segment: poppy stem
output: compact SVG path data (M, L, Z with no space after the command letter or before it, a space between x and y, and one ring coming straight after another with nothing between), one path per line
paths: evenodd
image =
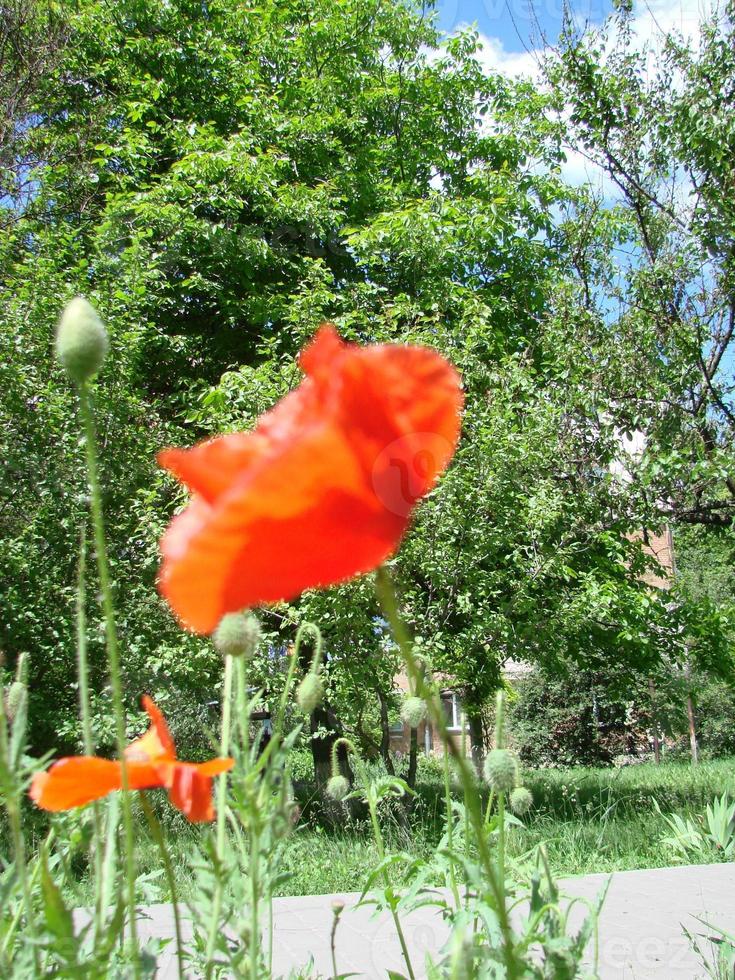
M224 850L225 846L226 800L227 775L223 773L218 777L216 811L216 854L217 862L216 877L206 951L206 979L210 980L214 966L214 952L218 930L222 899ZM233 675L234 658L228 654L225 660L225 667L223 685L221 728L220 739L220 756L224 758L229 755L231 726ZM253 936L250 941L256 941Z
M503 954L508 980L516 980L519 972L508 910L504 876L500 877L503 869L496 868L489 850L480 797L475 788L473 772L464 753L460 751L448 732L446 718L438 699L426 681L413 653L413 644L400 614L394 585L388 569L382 566L376 571L376 592L381 606L405 665L410 680L414 682L417 695L425 700L429 717L440 736L442 743L454 760L465 790L465 801L480 857L493 900L503 940Z
M408 948L399 917L396 897L387 868L384 867L382 873L386 898L388 902L407 971L410 980L416 980ZM368 779L364 779L365 796L368 806L374 838L380 863L383 864L385 860L385 848L382 834L377 814L377 803L375 794L370 791Z
M449 754L445 748L443 755L443 770L446 814L447 816L447 848L451 856L454 846L453 836L454 824L454 816L451 797ZM460 905L460 899L454 866L454 862L450 857L449 866L450 884L452 893L456 908L459 909Z
M147 798L145 793L140 793L140 802L155 841L160 851L173 908L179 980L185 980L184 955L179 906L174 873L169 852L166 846L164 835L160 824Z
M80 411L83 424L87 474L90 492L90 505L94 535L94 542L105 625L108 666L116 725L117 746L121 764L122 804L130 942L134 978L140 980L140 962L136 920L136 877L132 810L127 768L125 759L126 737L126 724L122 693L121 669L110 572L103 518L95 428L88 386L84 381L79 387Z
M41 966L37 936L38 935L33 907L31 890L26 863L25 842L22 829L18 782L14 771L15 767L8 736L8 722L5 710L5 701L3 677L0 673L0 784L11 832L14 866L21 887L22 903L25 910L27 927L33 950L34 965L37 974L41 975Z
M85 603L86 605L86 562L87 552L86 529L83 525L80 536L80 542L77 587L76 607L77 673L80 715L84 753L88 756L94 756L94 743L92 731L88 676L88 666ZM92 846L94 853L95 885L95 916L94 920L95 942L101 938L103 912L100 887L103 855L101 843L102 839L102 828L99 801L94 801L92 805L93 813L93 835Z

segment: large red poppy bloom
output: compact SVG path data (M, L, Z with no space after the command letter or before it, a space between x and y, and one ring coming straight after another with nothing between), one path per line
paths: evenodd
M162 559L159 588L183 623L197 632L211 633L224 614L263 603L292 598L308 588L329 586L374 569L394 552L408 525L414 503L428 492L449 461L458 441L463 398L458 373L440 354L422 347L380 344L362 347L342 342L332 324L324 324L299 359L306 376L298 387L261 418L253 432L224 435L188 449L169 449L159 454L159 462L188 486L194 495L185 510L175 518L161 541Z
M234 761L229 758L216 758L201 764L178 761L173 740L162 714L149 697L144 696L143 705L151 720L151 726L144 735L130 744L125 751L127 777L129 789L166 788L172 803L192 822L211 821L214 816L212 801L212 777L231 769ZM51 811L63 811L84 805L122 787L122 769L120 761L91 756L65 757L54 763L48 771L34 775L29 794L39 807Z

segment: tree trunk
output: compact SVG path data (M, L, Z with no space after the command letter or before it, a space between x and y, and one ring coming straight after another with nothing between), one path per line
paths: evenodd
M485 748L484 733L482 721L482 717L480 713L469 713L469 710L466 714L469 730L472 760L478 773L481 775L485 756Z
M310 717L311 747L314 770L317 787L323 791L331 775L331 758L333 745L343 733L338 719L328 702L325 701L314 710ZM299 664L305 674L310 670L313 654L312 638L308 635L303 638L299 651ZM341 745L338 750L339 772L353 782L353 777L345 746ZM320 729L324 737L313 737Z
M410 728L410 740L409 763L406 778L407 785L413 790L415 788L417 768L418 744L418 732L417 728ZM413 801L413 796L408 798Z
M689 727L690 748L692 764L695 765L698 763L698 745L695 722L694 707L691 694L687 694L687 711Z
M651 701L652 721L653 743L655 763L660 764L661 760L660 739L659 735L657 709L656 706L656 694L653 680L649 678L649 690Z
M332 749L337 739L341 736L342 732L338 719L329 705L325 703L315 709L310 718L310 726L312 735L311 746L316 781L319 788L323 789L331 776L331 761ZM337 754L340 773L348 778L352 783L353 777L345 745L340 745ZM312 737L321 730L322 734L326 730L327 734L322 737Z
M380 754L385 766L386 770L391 776L395 775L395 771L390 753L390 731L387 700L383 692L379 688L376 692L378 698L380 709L381 738L380 747Z

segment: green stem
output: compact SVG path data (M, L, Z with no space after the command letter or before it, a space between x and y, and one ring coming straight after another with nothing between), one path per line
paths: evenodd
M86 594L85 584L86 566L86 535L84 527L81 532L77 587L76 615L77 637L77 668L79 695L79 704L84 752L88 756L94 755L94 744L93 740L89 696L85 602Z
M463 809L464 848L465 860L469 863L471 858L470 847L471 838L470 827L470 802L468 798L469 794L474 792L474 783L470 785L464 779L462 783L464 811ZM464 721L464 713L461 717L462 728L461 737L461 755L465 760L467 756L467 750L466 727ZM465 908L469 908L470 900L469 889L465 888Z
M271 741L276 740L276 744L280 744L280 738L284 725L286 708L299 658L299 651L302 638L307 629L315 633L317 641L317 646L312 663L318 662L317 658L321 658L321 634L317 626L304 621L299 627L297 631L292 654L290 659L285 686L282 692Z
M141 804L152 834L160 852L166 876L173 908L179 980L185 980L184 953L178 898L174 874L169 852L165 840L161 825L147 799L145 793L140 793Z
M502 878L505 879L505 807L506 795L504 791L498 791L498 864ZM502 689L497 692L496 703L495 744L497 749L505 748L504 727L505 701Z
M505 792L499 790L497 799L498 801L498 866L504 881L505 875Z
M398 914L394 906L395 897L387 870L385 868L382 874L384 881L386 894L390 907L392 916L401 948L404 961L408 972L409 980L416 980L407 945ZM366 793L373 831L380 862L383 863L385 856L385 852L382 834L377 816L375 801L368 786L366 786Z
M76 611L77 641L77 673L79 696L79 704L84 754L91 757L95 751L92 728L89 689L85 603L86 599L86 558L87 554L86 533L83 526L80 537L80 544L77 589ZM95 884L95 942L100 940L103 928L102 921L103 913L100 883L102 875L103 850L101 845L102 837L102 827L99 803L95 800L92 805L93 811L93 832L92 847L94 854Z
M247 753L249 744L249 716L247 690L246 662L245 657L241 656L236 659L236 701L237 721L236 730L239 731L240 747L243 757Z
M97 447L93 416L87 384L83 383L79 388L80 406L85 438L85 448L96 556L105 623L109 674L111 686L116 725L117 748L121 766L122 802L129 925L133 973L136 980L140 978L140 962L136 920L136 879L132 806L125 755L126 741L126 725L123 701L120 659L110 572L105 536L97 455Z
M394 587L387 569L380 567L376 574L376 589L378 597L409 675L415 680L417 693L425 699L431 721L438 730L443 744L449 751L454 759L464 786L466 803L477 842L480 858L494 899L503 941L503 952L508 980L514 980L519 976L514 950L513 936L506 904L505 881L500 880L487 843L481 803L473 785L473 774L466 758L457 747L449 734L444 713L438 700L425 681L415 659L410 638L399 613Z
M337 908L333 908L333 920L330 935L330 948L333 972L333 976L332 980L336 980L339 975L337 966L336 955L336 933L340 918L341 917L342 907Z
M450 855L449 868L450 880L450 884L455 904L455 908L458 910L460 906L460 897L454 868L453 847L453 831L454 819L452 807L450 778L449 755L445 748L444 755L444 780L445 802L447 817L447 844Z
M19 926L24 906L22 904L18 906L5 934L0 952L0 964L4 964L13 939ZM41 862L37 856L35 866L30 878L29 884L29 888L32 893L38 882L40 876ZM49 832L43 846L49 847L55 837L53 827ZM0 976L11 975L9 970Z
M258 980L259 973L258 952L260 944L258 912L259 898L259 870L258 866L260 857L260 835L259 814L256 812L255 819L251 822L250 839L250 863L251 905L250 955L250 974L251 980Z
M487 825L489 822L492 810L492 806L494 801L494 789L491 787L489 792L487 804L485 812L485 824Z
M5 805L10 826L13 849L14 863L20 883L29 936L33 951L35 974L41 977L41 965L37 939L38 933L33 909L31 889L27 873L25 849L25 843L22 830L18 788L13 769L13 761L10 756L7 720L5 712L3 683L0 677L0 765L4 771L3 775L8 783Z
M214 966L213 958L217 936L222 899L222 882L225 842L227 774L223 773L218 777L217 792L217 808L216 845L217 873L212 904L211 917L206 952L206 979L210 980ZM220 742L220 757L228 757L230 744L233 676L234 657L227 656L225 662Z

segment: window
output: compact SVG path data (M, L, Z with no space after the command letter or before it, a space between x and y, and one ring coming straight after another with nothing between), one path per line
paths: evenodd
M468 727L465 721L461 705L461 701L456 693L451 691L444 691L441 696L442 704L447 720L447 724L449 731L460 731L464 728Z
M404 734L404 726L403 722L399 716L398 718L392 721L389 726L389 730L390 734L396 736Z

